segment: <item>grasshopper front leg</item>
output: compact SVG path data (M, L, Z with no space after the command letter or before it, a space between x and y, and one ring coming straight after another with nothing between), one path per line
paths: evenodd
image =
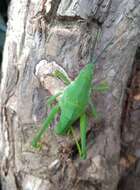
M45 132L54 118L57 113L58 113L60 109L59 110L59 105L56 105L51 111L48 116L47 119L43 122L43 126L42 127L34 138L32 142L32 146L35 148L40 148L40 146L39 142L42 136Z
M69 79L68 75L65 74L58 70L57 70L52 74L63 81L65 85L69 85L71 82L70 77Z

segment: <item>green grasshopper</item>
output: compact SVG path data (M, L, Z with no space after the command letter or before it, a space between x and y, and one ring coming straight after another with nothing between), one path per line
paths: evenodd
M32 146L36 148L40 148L40 143L39 143L46 130L49 126L57 113L61 112L60 119L57 125L54 129L55 133L59 135L63 135L67 134L67 132L71 130L72 133L74 137L74 134L72 128L73 123L77 120L80 119L80 129L81 143L81 147L78 143L76 139L75 139L78 151L82 159L86 159L87 155L86 138L86 132L88 125L86 110L89 103L91 104L90 97L91 93L93 76L93 72L95 65L95 64L99 58L110 44L112 42L109 42L105 47L100 54L92 63L88 63L80 72L73 82L69 83L66 79L66 83L69 84L64 90L63 94L61 92L53 96L52 95L48 101L48 104L51 104L60 95L60 99L57 104L53 107L48 116L43 123L42 127L36 135L32 141ZM94 90L98 90L101 91L105 89L107 85L100 85L96 86L95 86ZM94 106L92 110L93 115L97 114L96 113ZM61 75L62 74L58 73L56 74L59 75L59 79ZM61 77L65 79L67 78L65 77Z

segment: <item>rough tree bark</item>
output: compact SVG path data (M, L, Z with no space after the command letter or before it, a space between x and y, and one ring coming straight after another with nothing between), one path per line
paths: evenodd
M127 82L130 75L136 51L139 44L140 8L140 0L74 0L73 1L67 0L12 0L10 5L9 14L8 29L4 51L3 68L3 74L1 86L1 122L0 133L1 179L3 190L22 190L71 189L116 190L119 178L119 166L118 168L120 149L120 129L121 115L124 95ZM95 72L95 81L104 79L108 82L110 89L106 94L102 95L99 94L93 98L97 105L97 109L101 114L101 120L96 124L92 122L88 137L88 157L85 161L81 161L75 150L72 156L68 152L76 148L72 145L69 149L70 140L63 137L57 137L50 128L43 141L44 145L42 151L34 151L30 145L32 139L40 125L42 120L46 115L46 97L50 93L45 84L45 76L36 76L36 68L43 59L45 64L53 61L65 69L71 78L75 77L83 65L87 64L93 55L94 41L97 30L101 30L101 36L95 51L97 56L108 41L113 38L112 44L100 59ZM92 134L94 134L94 141L93 139Z

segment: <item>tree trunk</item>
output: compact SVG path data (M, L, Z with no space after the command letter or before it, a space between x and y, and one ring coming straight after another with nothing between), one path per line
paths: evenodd
M1 124L0 131L1 181L3 190L31 190L72 189L113 190L117 189L119 177L120 139L120 133L121 115L123 107L123 102L128 80L130 76L135 56L139 43L140 9L140 5L139 0L96 0L92 1L88 0L49 0L12 0L10 5L8 27L4 52L1 89ZM88 155L85 161L80 160L73 141L68 137L58 136L54 134L52 127L48 130L42 142L43 146L41 150L34 150L31 146L31 142L47 113L46 97L58 91L61 85L60 81L53 83L53 79L45 75L48 63L54 63L65 70L71 79L75 78L79 72L79 70L93 58L93 51L94 49L96 57L111 39L113 39L112 43L100 58L95 71L94 82L105 80L109 83L109 89L107 93L94 95L93 99L101 116L99 121L96 123L91 120L87 138L88 150ZM100 38L95 48L95 40L97 31L100 31Z

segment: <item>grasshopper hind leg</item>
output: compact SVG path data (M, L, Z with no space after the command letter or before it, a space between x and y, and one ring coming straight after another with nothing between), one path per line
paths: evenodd
M37 134L32 141L32 143L31 143L34 148L40 148L40 142L39 144L40 140L48 128L50 124L54 118L56 114L60 111L59 105L56 105L51 111L46 119L44 120L42 128L40 129L39 130Z
M86 159L87 155L87 149L86 134L88 126L88 123L86 114L84 113L80 118L80 128L81 142L81 157L83 160Z
M77 147L77 149L81 159L84 159L82 160L86 159L87 155L87 146L86 139L86 135L88 124L87 117L85 113L80 117L80 132L81 142L81 146L79 143L74 133L73 127L71 125L69 132L70 130L72 134Z

